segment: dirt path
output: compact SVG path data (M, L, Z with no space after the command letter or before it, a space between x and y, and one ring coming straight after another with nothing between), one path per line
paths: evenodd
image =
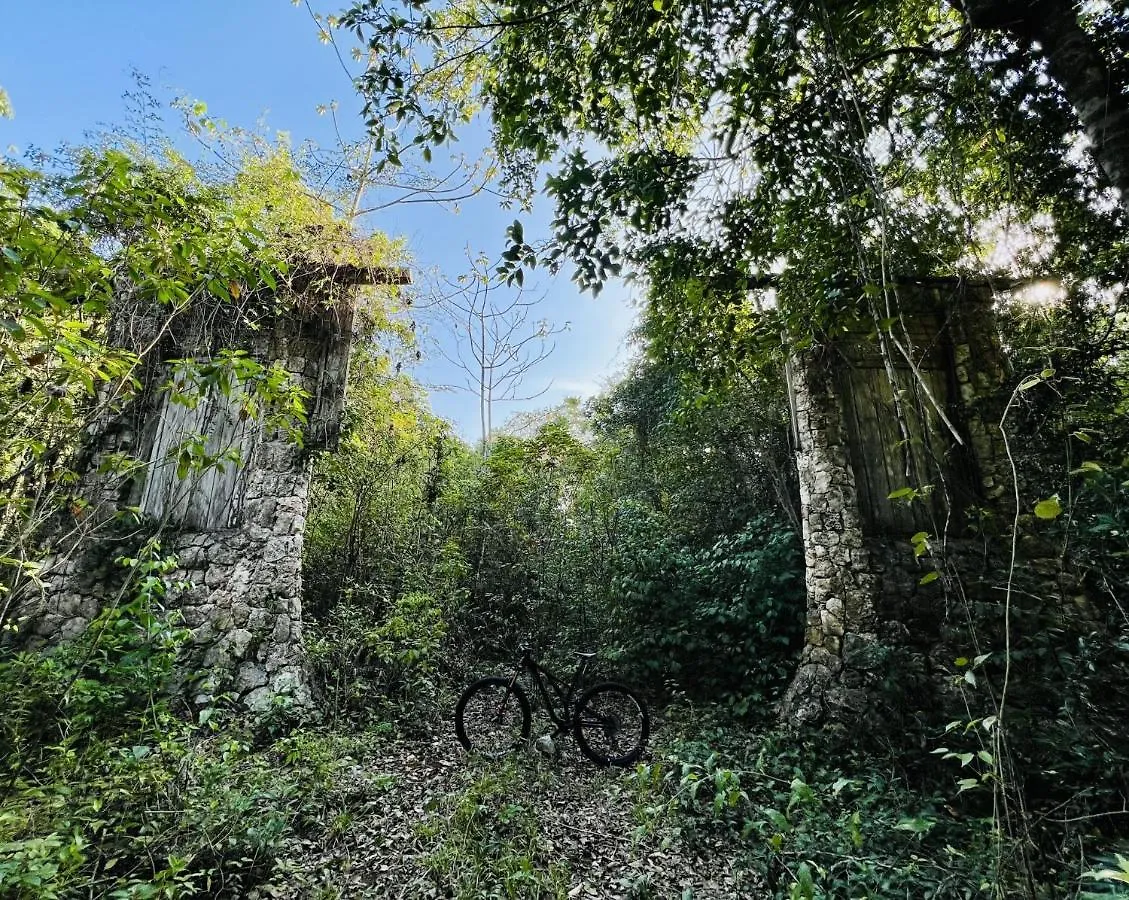
M329 815L328 838L296 840L290 859L254 897L265 898L512 898L671 898L701 900L760 896L752 882L731 868L736 848L718 836L683 834L670 820L647 809L655 798L641 796L630 771L600 769L583 759L570 739L561 740L557 758L529 751L499 762L468 758L451 733L441 733L431 741L397 741L376 749L352 766L337 787L341 809Z

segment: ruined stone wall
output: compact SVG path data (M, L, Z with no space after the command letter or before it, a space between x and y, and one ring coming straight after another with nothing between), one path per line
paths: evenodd
M205 678L190 691L200 704L229 691L253 709L264 710L279 696L303 706L310 701L301 649L301 555L307 503L308 467L299 449L282 440L262 441L247 462L247 477L240 522L232 528L198 531L167 525L160 531L162 555L176 555L179 567L165 577L171 582L184 582L166 597L166 607L177 611L193 635L183 662L184 671L205 670ZM113 562L118 555L135 555L138 545L154 531L144 524L138 529L111 528L105 533L64 548L44 562L44 592L24 614L30 614L32 643L51 643L75 638L109 604L123 602L130 588L121 567Z
M193 645L198 649L192 664L208 672L208 680L198 692L200 701L217 690L230 689L250 707L261 710L281 696L304 706L309 700L301 648L301 560L308 499L309 463L301 450L283 439L261 441L250 458L240 523L231 529L176 533L168 549L178 556L182 575L192 586L174 598L187 626L193 630Z
M862 674L853 670L860 654L874 642L878 623L875 608L877 584L869 552L865 547L854 471L846 435L844 405L837 389L836 356L821 348L796 355L789 366L797 447L796 456L801 505L807 598L805 642L799 668L783 703L787 717L803 723L819 719L827 705L845 709L865 705Z
M54 553L44 562L41 593L24 599L20 613L27 643L41 644L74 638L105 606L122 602L130 590L114 557L132 555L147 538L159 536L162 555L175 554L179 568L166 578L184 584L168 595L166 605L180 614L193 635L181 666L183 673L203 672L189 692L201 704L224 692L259 712L278 701L304 706L311 702L301 647L301 562L311 464L310 450L331 444L336 437L343 400L352 335L352 310L339 304L257 318L253 328L224 329L221 348L199 313L169 326L159 358L146 364L137 396L93 425L84 452L85 477L78 491L87 505L63 516L54 536ZM278 361L310 395L308 421L301 446L286 433L252 420L233 429L230 424L246 418L231 401L217 395L204 398L214 414L203 416L167 401L168 360L215 353L222 348L243 350L265 365ZM231 441L240 453L241 464L225 473L205 472L178 479L165 445L183 437L177 429L206 432L209 443ZM116 454L132 457L145 464L128 472L105 470ZM128 330L135 341L145 340L159 325L135 319ZM141 505L141 519L128 511ZM219 502L207 494L222 489Z
M807 628L799 669L783 701L783 716L799 725L829 719L849 721L866 709L877 649L895 647L920 657L926 669L944 654L952 609L948 578L956 574L990 599L1000 562L986 558L983 543L968 535L968 516L979 504L998 507L1008 482L997 427L1005 369L992 312L992 294L986 285L944 283L898 286L903 322L899 338L913 365L887 346L884 353L875 336L856 334L795 355L789 363L806 566ZM913 536L927 535L915 551Z

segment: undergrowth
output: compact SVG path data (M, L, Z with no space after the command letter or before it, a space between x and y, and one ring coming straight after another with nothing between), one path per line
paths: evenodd
M338 790L339 774L382 737L380 728L347 735L298 730L279 736L265 721L250 722L219 705L190 714L173 699L172 684L178 651L189 635L161 606L176 561L160 556L157 544L149 544L137 558L119 560L133 573L132 594L107 607L74 642L46 651L10 652L0 658L0 777L5 781L0 803L0 897L25 900L107 897L113 900L242 896L270 875L297 836L312 831L331 835L348 813L348 799Z
M331 608L321 619L310 623L304 639L316 688L325 699L324 710L328 723L357 728L359 724L397 720L401 726L419 732L425 731L441 703L445 701L437 671L447 631L446 610L429 593L409 592L389 603L362 589L351 587L345 591L345 599Z
M339 717L319 730L244 719L221 703L193 711L174 698L175 663L189 635L162 605L175 564L152 545L122 564L133 574L131 591L106 608L76 641L50 650L0 655L0 778L0 897L27 900L344 896L331 871L310 867L378 823L381 808L399 802L397 775L372 773L367 758L381 745L425 726L434 748L445 687L436 670L443 611L426 594L407 595L351 633L343 616L322 633L318 672L328 673L335 659L350 661L364 689L341 698ZM1023 798L1025 830L1006 833L993 806L995 767L978 738L986 723L976 719L910 745L875 725L872 734L789 734L735 715L731 706L676 706L663 711L653 750L633 772L589 781L585 803L610 810L629 792L635 829L619 835L634 860L669 851L685 858L724 858L741 883L763 886L763 896L791 900L904 897L925 898L1029 897L1086 900L1129 896L1129 857L1111 786L1126 772L1127 753L1105 706L1093 703L1101 673L1084 642L1073 655L1056 656L1078 701L1046 712L1039 723L1016 721L1010 795ZM564 898L586 874L564 855L549 804L575 802L551 780L574 777L551 764L518 757L498 762L470 761L452 772L456 790L411 771L424 796L407 831L414 855L407 868L438 897ZM651 870L617 874L628 897L668 896L668 887Z
M565 898L569 888L568 866L553 856L551 843L542 832L539 822L539 810L530 796L527 768L511 759L473 772L467 786L450 800L449 806L438 810L419 826L419 834L434 847L425 859L425 865L438 888L461 900L480 898Z
M968 791L968 754L946 754L947 769L924 764L922 751L876 752L874 742L856 735L852 739L769 730L759 737L717 719L711 726L711 711L699 709L677 727L650 761L640 764L631 775L638 835L675 843L716 846L718 836L732 849L733 867L753 871L766 887L766 897L800 900L897 897L956 898L1028 896L1085 900L1129 896L1129 870L1122 845L1093 827L1074 833L1075 857L1045 857L1038 871L1015 864L1025 848L998 830L988 792Z

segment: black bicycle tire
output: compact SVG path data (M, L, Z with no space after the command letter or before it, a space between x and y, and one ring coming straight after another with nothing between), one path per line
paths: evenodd
M618 682L602 682L585 690L574 707L573 722L573 734L582 753L589 759L598 765L624 767L632 764L638 760L644 752L649 736L649 712L646 704L634 690ZM592 697L600 693L612 691L628 696L637 706L641 716L641 734L637 745L628 753L615 757L610 757L595 751L584 737L584 728L581 713Z
M474 681L464 690L456 704L454 716L456 736L463 747L469 752L475 751L471 738L466 731L464 719L465 708L472 697L486 687L503 686L516 698L522 714L521 740L527 742L531 737L532 716L531 707L527 696L520 685L512 682L511 678L496 676L488 676Z

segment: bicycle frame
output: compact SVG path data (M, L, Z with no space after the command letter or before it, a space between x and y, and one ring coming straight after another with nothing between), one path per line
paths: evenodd
M534 660L531 651L524 650L518 668L510 682L511 687L515 684L523 668L529 672L537 688L546 712L556 728L555 736L566 732L572 728L574 717L572 713L573 702L592 659L590 655L584 654L566 687L560 678Z

